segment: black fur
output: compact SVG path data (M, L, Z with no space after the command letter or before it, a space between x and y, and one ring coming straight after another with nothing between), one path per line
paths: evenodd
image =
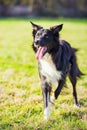
M37 52L39 47L47 47L47 49L45 53L42 58L43 58L46 53L47 53L51 56L52 60L52 61L56 67L57 70L62 72L62 78L58 81L58 85L57 88L54 93L55 98L56 100L59 94L60 94L61 90L63 87L65 83L67 75L69 78L72 84L73 88L73 93L75 104L76 105L78 105L78 101L77 97L76 88L77 78L80 77L81 77L82 73L78 67L76 59L76 54L74 53L78 50L76 49L71 47L69 43L63 40L60 40L59 37L59 33L62 29L63 24L56 26L52 27L49 29L43 29L43 27L36 25L36 24L31 23L33 27L33 43L32 45L35 52L36 54ZM42 89L44 100L44 107L46 108L48 105L47 98L47 94L49 91L49 97L52 88L51 87L51 83L50 83L45 79L48 78L40 73L41 67L40 61L38 59L39 66L39 70L40 76L42 83Z

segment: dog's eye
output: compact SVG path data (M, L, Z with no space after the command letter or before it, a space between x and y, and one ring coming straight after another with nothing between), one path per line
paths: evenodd
M48 38L48 35L45 34L45 37Z
M41 35L38 33L35 35L38 37Z

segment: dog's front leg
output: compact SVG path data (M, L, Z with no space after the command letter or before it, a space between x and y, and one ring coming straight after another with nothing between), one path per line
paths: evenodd
M56 100L59 95L65 83L65 80L60 80L57 88L55 91L54 96Z
M43 81L42 84L42 91L43 95L44 107L44 119L47 120L49 119L50 115L50 104L49 106L50 102L50 94L51 88L49 84L47 82Z

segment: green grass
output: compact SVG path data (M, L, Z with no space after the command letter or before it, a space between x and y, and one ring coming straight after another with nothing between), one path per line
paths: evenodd
M68 88L64 88L61 93L61 94L52 109L51 117L49 121L45 122L43 119L43 105L39 76L38 77L37 63L34 53L31 46L32 42L32 36L31 32L32 30L31 26L29 22L31 20L37 24L39 24L47 28L56 24L60 24L63 23L64 25L63 29L60 34L60 37L70 42L72 47L75 47L79 49L77 53L77 57L79 66L82 71L87 74L87 19L32 19L16 19L12 18L14 19L0 19L0 130L55 130L87 130L87 82L86 75L79 80L77 85L77 89L79 101L79 103L81 107L77 109L73 107L72 87L71 86L70 82L68 80Z

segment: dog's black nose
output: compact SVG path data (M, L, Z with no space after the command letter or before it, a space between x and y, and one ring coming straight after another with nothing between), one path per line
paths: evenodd
M39 45L40 44L40 40L35 40L36 45Z

